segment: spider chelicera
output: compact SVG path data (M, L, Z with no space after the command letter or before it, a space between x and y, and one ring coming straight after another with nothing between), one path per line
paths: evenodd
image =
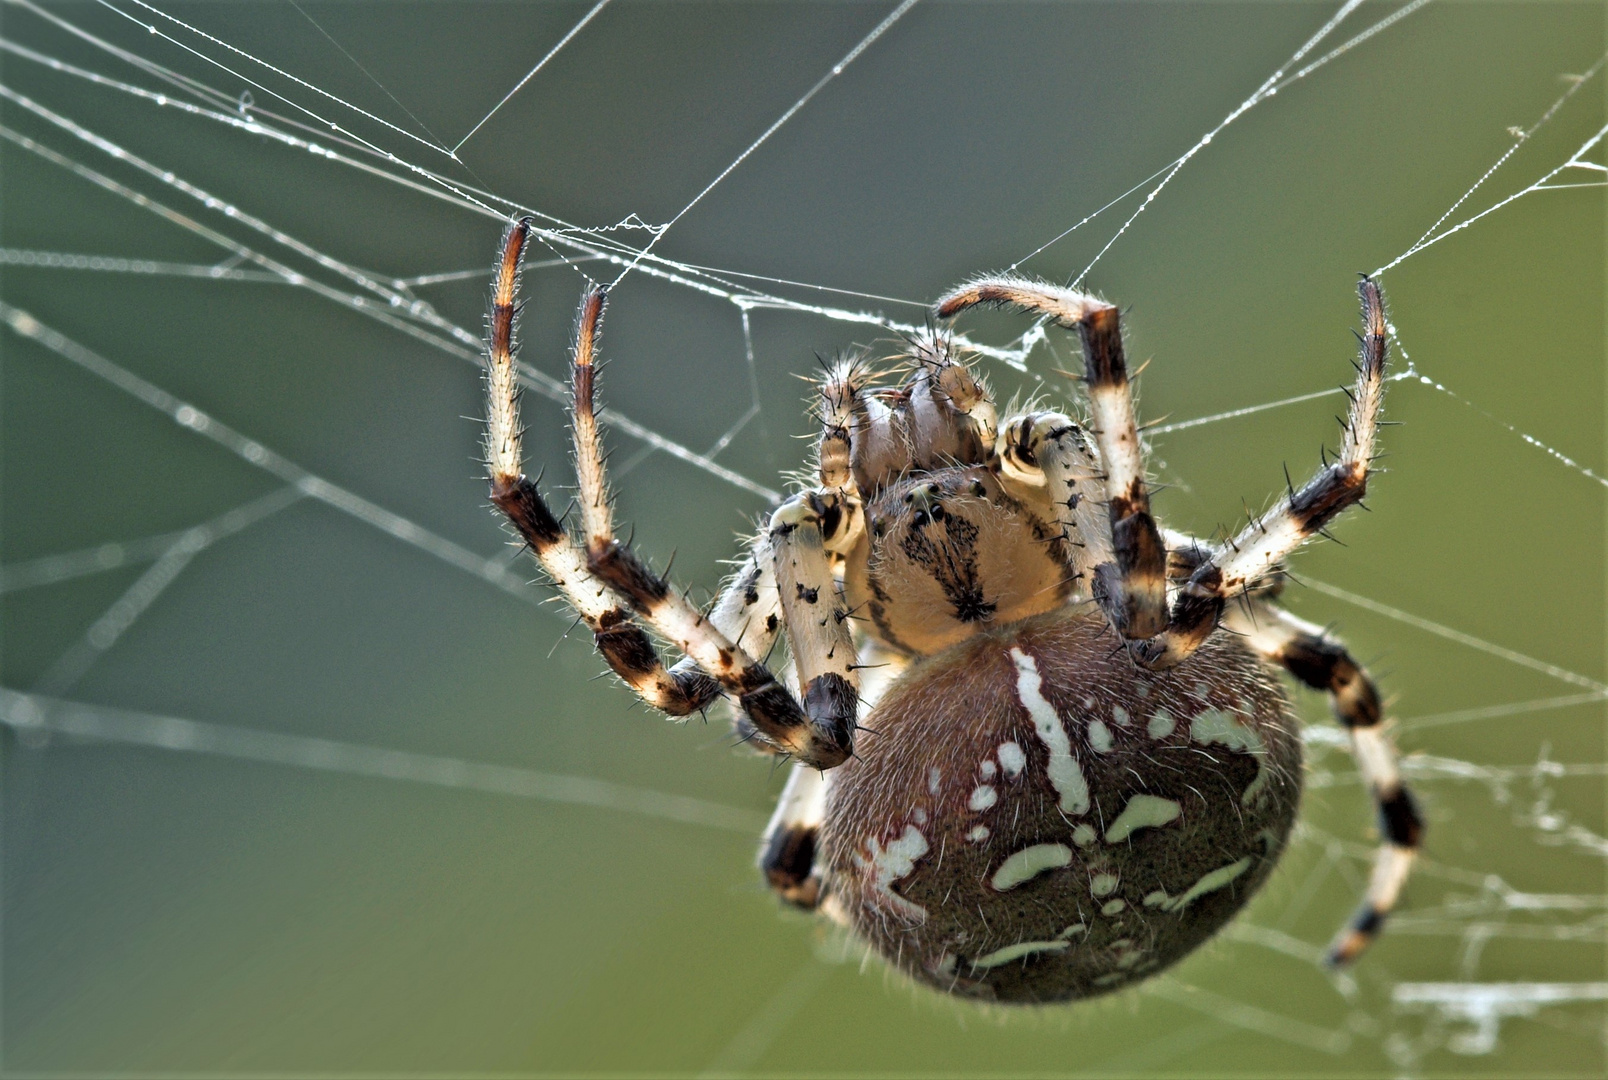
M509 227L495 276L489 347L487 455L492 497L594 637L599 654L647 704L677 717L729 698L744 741L794 763L760 850L761 871L782 899L845 923L909 976L952 994L1005 1002L1065 1001L1115 990L1181 959L1223 925L1268 876L1287 843L1301 793L1302 749L1275 667L1328 694L1379 810L1382 843L1361 909L1331 946L1330 963L1349 963L1376 935L1402 888L1424 829L1401 778L1373 683L1338 641L1276 606L1285 557L1365 494L1382 399L1387 337L1381 291L1363 277L1361 356L1340 452L1310 480L1220 546L1161 529L1152 517L1116 307L1066 288L1012 277L983 277L953 290L935 306L940 321L980 304L1021 308L1079 336L1090 422L1042 409L999 421L988 393L939 331L911 338L897 386L873 386L878 373L861 358L831 364L820 386L817 482L776 507L710 610L701 612L616 538L595 410L595 359L605 293L589 288L577 314L572 367L579 531L573 536L523 473L513 339L527 218ZM780 635L791 653L797 684L788 687L763 662ZM683 653L672 667L663 664L643 624Z

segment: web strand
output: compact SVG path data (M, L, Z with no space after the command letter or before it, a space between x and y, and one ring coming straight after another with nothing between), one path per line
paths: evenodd
M638 459L661 450L750 495L774 500L780 493L714 460L766 414L760 405L752 323L766 311L784 311L894 334L921 326L888 318L880 305L921 306L919 302L761 274L676 262L653 251L661 237L911 6L908 0L665 225L652 225L633 214L600 228L582 227L432 171L287 101L308 123L254 106L241 110L235 96L131 53L123 56L174 95L145 89L3 41L6 52L205 124L205 131L268 139L392 188L420 193L482 219L537 212L538 238L554 255L527 268L605 265L623 276L635 271L725 305L740 325L751 403L739 417L709 427L710 448L700 454L627 417L613 416L616 429L641 440ZM1404 983L1384 974L1385 1012L1363 1013L1357 985L1335 980L1336 1008L1356 1010L1347 1023L1324 1026L1177 980L1150 984L1157 996L1207 1018L1146 1060L1164 1062L1231 1028L1328 1056L1402 1032L1402 1015L1431 1017L1441 1033L1392 1052L1405 1072L1451 1027L1470 1052L1491 1053L1502 1025L1574 1002L1600 1005L1607 995L1596 982L1479 982L1479 951L1486 940L1602 944L1606 937L1602 897L1521 889L1525 881L1430 859L1424 876L1465 891L1403 911L1396 933L1446 941L1462 963L1460 982ZM125 146L7 89L7 98L94 150L175 193L175 206L198 206L194 218L12 128L3 137L223 252L215 265L16 248L0 250L0 264L21 268L156 275L291 285L463 361L479 364L480 336L442 317L412 290L485 275L483 270L450 270L399 277L367 271L128 151ZM497 558L483 558L344 488L323 480L11 306L0 310L11 330L81 366L278 479L276 491L192 528L0 567L0 592L64 582L117 566L152 564L85 635L111 647L207 547L195 548L197 529L215 530L207 546L305 498L330 506L531 604L541 596ZM750 811L604 782L155 716L0 690L0 721L28 739L56 735L561 802L752 834L761 823ZM1417 753L1403 764L1415 782L1487 790L1520 839L1581 858L1608 859L1608 840L1593 821L1573 820L1556 805L1550 785L1588 783L1608 770L1601 761L1553 761L1544 747L1534 762L1492 764ZM1408 717L1398 726L1401 733L1602 705L1608 688L1596 679L1337 587L1307 580L1313 591L1583 690L1577 693ZM1186 163L1235 118L1419 11L1428 0L1414 0L1299 68L1358 5L1352 0L1232 114L1184 154L1018 261L1025 262L1144 190L1149 194L1094 259L1102 259ZM1238 922L1222 947L1260 949L1267 958L1310 964L1321 948L1294 935L1303 909L1335 875L1357 883L1371 853L1368 847L1303 826L1293 843L1313 858L1311 871L1274 926ZM1591 158L1608 127L1532 185L1447 229L1473 195L1601 69L1600 59L1384 272L1529 193L1602 187L1608 167ZM721 1061L755 1062L788 1030L785 1013L807 1001L814 988L789 981L754 1012L738 1018ZM1547 455L1544 467L1565 467L1604 485L1603 476L1419 372L1410 362L1393 379L1426 386L1453 398ZM1349 765L1337 765L1338 730L1319 724L1306 730L1316 763L1312 788L1355 788L1361 780ZM1190 430L1339 393L1323 390L1157 426L1152 434ZM451 152L363 112L363 117L436 152L453 155L604 6L601 2ZM1037 325L1004 346L978 347L989 360L1022 371L1046 332ZM66 690L89 666L68 655L41 682ZM526 368L524 385L561 404L567 389L538 370ZM802 302L795 290L849 297L868 310ZM267 65L298 88L338 102L312 82ZM25 2L10 1L84 38L93 36ZM817 986L831 969L816 961L799 979ZM246 53L181 23L215 48Z
M532 79L583 29L607 6L610 0L599 0L538 62L481 120L477 122L451 150L452 157L456 158L459 150L505 105Z

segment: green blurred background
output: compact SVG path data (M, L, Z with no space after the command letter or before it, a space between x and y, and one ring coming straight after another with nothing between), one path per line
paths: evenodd
M755 839L782 777L734 750L723 724L670 726L634 708L539 586L498 585L314 498L299 500L185 558L139 540L190 528L282 489L282 482L45 347L3 328L3 685L96 707L76 712L4 699L2 1061L5 1074L551 1073L1600 1075L1604 1068L1604 487L1520 437L1520 432L1604 473L1604 192L1600 186L1532 193L1384 276L1400 339L1425 377L1391 386L1386 474L1360 512L1300 558L1291 606L1339 629L1382 678L1433 829L1401 918L1349 981L1329 978L1311 960L1357 899L1373 833L1352 766L1318 731L1300 841L1231 933L1146 989L1076 1007L1002 1013L953 1004L889 976L834 930L779 910L752 870ZM1014 262L1189 149L1335 12L1333 3L921 3L668 232L656 252L687 262L923 302L964 275ZM1095 267L1090 284L1124 304L1146 417L1179 421L1323 390L1350 376L1355 276L1403 253L1608 46L1599 3L1438 3L1417 11L1242 116L1189 164ZM342 489L521 577L477 480L479 385L474 366L331 299L283 283L39 265L64 254L216 265L228 252L12 141L0 145L0 299ZM690 4L614 0L461 150L462 165L166 22L163 32L418 164L583 226L667 221L889 12L885 3ZM1 56L5 86L379 281L472 270L415 291L454 323L478 333L498 221L297 149L83 79L13 50ZM423 138L455 144L589 9L572 3L285 3L163 4L161 9ZM606 337L608 402L667 438L702 451L757 401L760 408L718 460L770 488L803 459L803 383L816 354L884 337L873 327L763 306L750 311L752 367L737 305L637 272L615 294ZM1167 524L1210 534L1314 466L1343 399L1333 396L1155 436ZM614 432L622 520L702 598L764 499ZM116 0L138 23L92 2L0 6L5 41L100 74L194 101L68 27L239 95L248 84L144 28L159 17ZM348 294L352 284L10 99L0 124ZM1559 165L1606 122L1599 74L1450 220L1461 221ZM564 265L528 274L524 359L558 375L580 273ZM1568 1001L1482 1017L1413 1002L1418 983L1560 984ZM1086 266L1137 204L1133 197L1026 264L1063 281ZM1033 352L1025 374L985 361L998 393L1064 392L1069 342ZM568 472L561 410L531 395L527 452L557 486ZM1563 679L1334 596L1328 585L1562 668ZM915 320L917 306L775 286L787 296ZM1393 11L1366 3L1313 57ZM1003 343L1022 323L979 315L977 334ZM119 615L154 582L172 577L135 620ZM122 742L49 732L73 720ZM307 738L420 755L384 759ZM509 767L494 775L441 764L441 758ZM146 713L224 728L153 727ZM1326 725L1323 701L1301 697L1303 717Z

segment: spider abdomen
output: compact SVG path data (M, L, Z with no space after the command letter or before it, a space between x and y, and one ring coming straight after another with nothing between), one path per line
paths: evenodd
M1137 672L1098 615L1061 610L976 635L911 667L882 697L851 760L833 771L821 837L821 864L834 907L891 962L919 980L961 995L1024 1003L1076 999L1115 990L1181 959L1221 927L1270 873L1295 819L1301 784L1301 751L1280 686L1250 652L1227 635L1216 635L1190 660L1164 672Z

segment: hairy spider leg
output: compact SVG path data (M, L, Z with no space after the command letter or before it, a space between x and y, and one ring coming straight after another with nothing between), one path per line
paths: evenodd
M1054 412L1036 412L1006 419L997 448L1003 478L1011 489L1020 491L1040 505L1046 505L1067 546L1076 578L1084 583L1084 592L1096 567L1112 563L1113 556L1107 515L1102 505L1102 473L1082 429L1070 416Z
M763 657L768 654L781 630L781 610L774 572L774 562L768 529L761 528L748 542L746 551L735 572L726 582L706 616L717 630L744 648L751 656ZM685 656L670 669L673 675L700 671L695 661Z
M782 750L824 769L842 762L849 752L831 731L814 728L797 701L762 665L722 634L702 614L614 538L604 468L595 419L595 352L606 297L600 288L584 292L577 317L572 360L572 424L585 546L579 550L521 470L517 397L512 344L519 268L530 225L524 218L508 229L494 297L488 381L488 450L494 502L514 522L584 620L609 592L623 599L631 610L698 664L704 674L737 699L763 737ZM605 651L604 656L634 688L639 684L681 686L663 667L640 628L632 628L641 649L617 659ZM706 704L714 697L695 673L690 679L698 693L671 699L671 705ZM630 622L622 610L617 620L598 627L612 631ZM598 634L600 652L616 641Z
M819 833L825 816L827 795L834 775L796 762L762 838L757 862L768 886L785 902L807 911L819 910L842 923L845 915L830 902L816 864ZM872 716L883 693L909 666L909 658L871 640L862 640L857 651L861 659L859 705L862 716Z
M1079 332L1085 364L1085 389L1091 409L1092 429L1105 471L1104 490L1113 558L1094 567L1092 589L1114 628L1127 640L1152 639L1168 625L1166 552L1151 510L1129 379L1123 351L1118 308L1095 298L1060 286L1014 277L983 277L955 289L939 301L935 314L946 319L979 304L1015 307L1043 315L1064 328Z
M795 763L764 834L759 851L758 864L768 886L784 901L803 910L814 911L822 899L822 881L816 870L817 837L824 817L828 774Z
M1280 664L1304 685L1330 693L1332 712L1350 734L1353 756L1377 807L1381 843L1365 896L1356 914L1334 940L1325 960L1333 967L1348 965L1378 936L1402 889L1421 844L1425 825L1417 804L1401 777L1397 753L1382 727L1383 711L1375 684L1341 644L1321 629L1262 599L1246 605L1233 605L1225 612L1224 627L1243 636L1247 644L1261 655Z
M1363 499L1371 469L1384 391L1384 372L1389 351L1383 296L1377 283L1364 275L1359 284L1363 323L1356 383L1350 394L1351 404L1339 456L1316 473L1301 489L1288 491L1269 513L1248 523L1242 531L1197 568L1175 597L1168 627L1151 640L1135 643L1132 651L1139 663L1152 668L1170 667L1191 655L1219 624L1226 600L1278 573L1280 562L1347 508Z
M841 506L848 498L835 493L809 492L794 496L771 516L770 533L776 583L787 638L793 653L804 710L814 724L828 731L846 748L851 745L858 714L857 656L850 632L847 606L831 568L824 537L846 529Z
M528 218L511 225L504 237L492 304L486 375L487 397L487 428L485 447L493 503L506 515L570 605L593 632L595 646L614 672L649 705L672 716L685 716L708 705L719 693L719 685L702 671L667 672L645 632L631 619L628 608L588 568L585 553L572 539L523 471L514 338L517 309L517 289L523 250L530 226Z

